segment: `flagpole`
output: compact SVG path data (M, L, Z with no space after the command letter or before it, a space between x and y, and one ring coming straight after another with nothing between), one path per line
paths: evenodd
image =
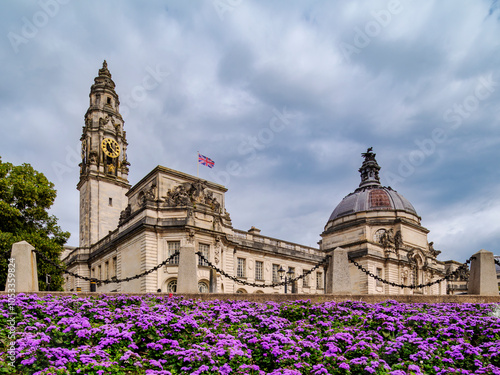
M197 178L199 178L199 151L197 151Z

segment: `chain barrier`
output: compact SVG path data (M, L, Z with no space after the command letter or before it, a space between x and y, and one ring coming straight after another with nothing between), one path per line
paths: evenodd
M237 283L244 285L263 288L281 286L287 284L291 284L296 281L304 278L309 275L313 272L318 268L324 264L330 259L331 255L327 255L324 259L317 264L310 270L303 274L292 279L287 279L284 281L279 283L265 284L252 283L241 280L236 277L230 275L210 262L207 258L205 258L201 252L195 252L203 261L203 262L223 276L232 280Z
M64 273L91 282L102 284L128 282L132 280L138 279L157 270L167 264L177 256L179 255L179 251L174 252L171 256L156 266L140 274L122 279L115 278L103 280L95 278L82 276L67 270L39 251L35 249L31 250L41 257L45 261L49 263ZM236 277L230 275L210 262L201 252L194 253L198 255L203 262L223 276L232 280L237 283L248 286L264 288L282 286L286 284L291 284L309 275L317 269L328 262L332 255L328 255L311 269L305 273L292 279L287 279L283 282L267 284L263 284L247 282ZM361 271L376 280L394 287L414 289L418 289L434 285L440 283L445 280L449 280L456 277L462 273L468 270L468 265L474 257L470 257L466 262L459 267L453 272L440 279L425 284L411 285L405 285L387 281L369 271L353 259L348 257L349 261ZM500 260L494 259L495 264L500 266Z
M498 259L494 258L494 261L496 265L500 267L500 259Z
M349 261L353 263L357 268L369 276L376 280L394 287L414 289L418 289L434 285L440 283L445 280L449 280L457 276L463 272L468 270L468 264L476 257L471 257L463 264L459 267L453 272L440 279L430 282L426 284L410 285L405 285L387 281L369 271L358 263L353 259L349 258Z
M67 270L62 267L49 258L39 251L35 249L31 250L38 255L44 260L63 272L70 275L90 282L94 282L98 284L104 284L115 283L128 282L137 279L155 271L165 265L169 263L175 256L179 255L179 251L174 252L171 256L161 263L154 267L140 274L122 279L118 279L114 277L110 279L103 280L95 278L82 276Z

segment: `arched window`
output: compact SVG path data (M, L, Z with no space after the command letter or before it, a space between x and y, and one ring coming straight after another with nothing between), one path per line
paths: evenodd
M198 287L199 293L208 293L209 291L209 287L207 283L203 281L199 281L201 282L198 282Z
M177 288L177 279L172 279L174 280L170 280L167 284L167 293L175 293Z
M248 292L244 289L241 288L237 290L236 293L239 294L245 294Z

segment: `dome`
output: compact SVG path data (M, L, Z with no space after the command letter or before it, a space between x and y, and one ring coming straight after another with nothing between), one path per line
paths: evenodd
M365 159L359 171L361 175L361 182L358 188L352 193L346 196L338 205L334 210L329 219L329 222L338 218L344 216L359 212L372 211L404 211L417 216L417 213L411 203L404 197L396 191L389 187L385 187L380 184L379 173L380 168L375 159L376 154L372 152L372 148L369 148L366 153L361 154Z
M381 186L377 187L370 186L359 188L354 192L345 197L337 206L334 210L329 219L331 221L343 216L349 215L357 212L386 210L401 210L418 216L412 204L404 197L396 191L388 187Z

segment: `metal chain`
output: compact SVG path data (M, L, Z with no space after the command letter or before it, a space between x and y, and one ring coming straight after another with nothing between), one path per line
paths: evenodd
M284 282L268 284L262 284L246 282L228 274L224 271L220 269L213 264L206 258L205 258L201 252L196 252L197 255L211 268L215 270L219 273L225 277L230 279L237 283L249 286L263 288L281 286L286 284L290 284L305 277L309 275L313 272L318 268L327 262L332 255L327 255L324 259L314 266L312 269L305 273L292 279L288 279Z
M471 257L463 264L459 267L453 272L440 279L427 283L428 284L408 285L399 284L392 282L390 282L380 277L375 275L362 266L353 259L349 258L349 259L356 267L369 276L376 280L394 287L406 288L413 289L417 289L422 288L440 283L445 280L449 280L457 275L463 271L467 271L467 266L474 257Z
M494 261L496 265L500 267L500 260L495 258L494 257Z
M103 280L95 278L91 278L79 275L63 268L58 264L44 254L34 248L32 251L38 255L45 261L49 263L61 271L72 276L88 281L93 282L100 284L119 283L124 282L128 282L132 280L137 279L155 271L165 265L169 263L175 256L179 255L179 251L177 251L164 261L156 266L140 274L122 279L115 278Z

